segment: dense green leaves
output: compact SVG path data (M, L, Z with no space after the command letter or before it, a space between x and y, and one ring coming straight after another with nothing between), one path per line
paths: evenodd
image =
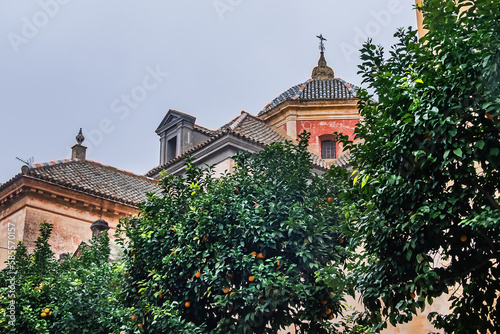
M5 333L42 333L47 334L54 333L120 333L121 329L129 327L129 312L120 301L120 283L121 271L119 266L109 263L109 239L105 233L97 240L93 240L89 246L83 248L80 257L68 258L64 261L56 261L48 243L52 228L48 223L42 223L40 227L40 235L35 243L34 254L28 254L21 242L16 250L14 262L0 273L0 332ZM15 294L10 289L11 283L15 285ZM10 311L14 310L15 319Z
M344 240L339 238L338 217L332 200L335 188L331 179L314 175L311 171L310 155L307 150L307 136L304 135L298 146L288 143L276 143L256 154L241 153L236 156L233 173L215 177L210 169L200 169L188 162L185 176L166 175L162 180L163 196L153 196L142 206L141 215L122 223L127 240L128 268L129 276L126 282L127 302L137 310L136 315L144 325L144 331L148 333L173 332L165 314L173 313L192 328L184 330L192 334L195 329L205 333L272 333L291 325L301 332L324 333L331 331L328 319L341 313L340 302L343 298L343 275L340 269L345 252L343 246ZM328 274L324 269L329 266Z
M383 328L386 320L394 324L408 321L432 299L446 293L451 299L450 314L434 315L435 325L449 332L462 333L494 331L500 327L500 309L497 304L500 285L498 278L500 211L499 202L500 176L498 168L500 163L500 67L500 2L491 0L455 1L427 0L423 7L425 22L430 31L422 41L418 41L413 30L399 32L395 35L399 41L386 56L383 49L369 42L363 47L360 71L369 90L361 90L359 106L364 120L356 131L363 144L345 143L352 153L358 179L369 178L363 187L358 183L341 195L349 218L353 242L364 249L357 264L352 266L351 277L362 295L370 316L364 320Z

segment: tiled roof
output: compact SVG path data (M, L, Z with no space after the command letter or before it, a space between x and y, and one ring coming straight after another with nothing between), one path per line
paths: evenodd
M265 106L263 110L259 112L259 116L268 112L284 102L294 100L304 101L323 100L339 100L354 99L356 96L356 87L353 85L339 78L335 78L330 80L316 80L310 79L303 83L294 86L281 94L271 102Z
M202 126L195 123L193 126L193 129L196 131L206 135L211 136L215 134L217 132L215 131Z
M243 113L229 125L232 131L246 138L251 139L264 145L268 145L274 142L283 142L287 140L293 140L284 134L280 134L268 126L261 120L245 112L241 112Z
M136 205L146 200L146 193L160 193L160 189L157 185L157 180L152 179L147 177L92 161L75 159L64 159L66 160L53 161L46 163L38 163L22 173L26 176L80 191L92 195L127 204ZM0 186L0 190L22 176L20 173L19 175Z
M250 142L258 144L263 147L271 144L274 142L284 142L288 140L295 141L286 135L286 133L281 133L264 124L262 120L244 111L240 115L218 129L212 137L192 148L183 154L173 159L162 165L155 167L146 173L147 176L152 176L157 175L160 171L165 169L176 162L183 159L225 135L232 135L243 139ZM323 168L328 168L328 164L324 160L313 154L311 154L312 161L317 166Z

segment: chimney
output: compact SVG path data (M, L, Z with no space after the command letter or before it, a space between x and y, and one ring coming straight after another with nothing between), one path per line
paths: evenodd
M105 220L99 219L98 219L91 224L92 238L99 238L101 232L109 230L109 228L108 224Z
M82 133L82 128L80 128L79 132L76 137L77 143L72 148L72 159L79 159L84 161L86 158L86 153L87 147L82 145L83 142L85 138Z

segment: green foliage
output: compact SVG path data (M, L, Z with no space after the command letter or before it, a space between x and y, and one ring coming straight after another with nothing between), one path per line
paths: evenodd
M124 309L120 294L119 283L122 279L120 267L109 263L109 240L106 233L83 249L81 258L68 258L64 261L56 261L48 243L52 228L48 223L42 223L40 227L40 235L35 243L34 254L28 254L25 246L21 242L16 249L14 265L3 270L0 274L0 332L7 333L14 329L16 333L72 333L119 333L121 329L126 328L130 315L128 309ZM12 302L15 306L15 326L12 326L9 308ZM15 292L11 299L10 280L14 278Z
M310 154L306 151L308 135L303 135L299 145L276 143L254 155L240 153L236 155L234 173L215 177L211 168L201 169L188 162L184 176L168 175L162 179L163 196L152 195L142 206L140 216L122 222L127 248L127 276L125 290L128 306L135 308L135 322L142 324L145 333L275 333L288 326L293 326L302 333L325 333L333 331L328 319L341 313L340 301L343 297L343 275L340 269L345 252L343 239L339 240L339 222L334 205L329 197L334 197L332 179L314 175L311 171Z
M500 2L495 0L458 1L446 0L427 0L422 8L429 33L420 43L414 31L400 31L395 35L399 40L386 59L383 49L369 42L363 46L360 71L370 91L361 90L359 106L364 120L356 131L363 144L344 143L352 151L355 174L342 180L351 184L340 196L345 204L353 245L364 247L359 261L351 267L350 276L359 291L369 312L364 321L383 329L387 320L393 324L406 322L435 298L444 294L450 295L451 309L449 314L432 314L434 324L450 333L493 332L500 328L499 281L500 173L500 93Z

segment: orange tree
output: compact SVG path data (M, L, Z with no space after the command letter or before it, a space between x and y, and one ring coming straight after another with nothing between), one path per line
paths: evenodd
M355 132L363 145L350 145L353 165L359 171L349 182L351 186L341 195L351 222L351 243L364 246L361 258L351 273L370 315L366 320L380 329L388 322L394 324L406 322L437 297L449 295L450 312L430 314L434 324L448 333L492 333L500 329L500 195L500 19L500 0L425 0L423 8L426 25L429 31L422 41L418 41L414 32L400 31L396 35L399 40L387 57L382 48L368 42L362 50L361 74L370 91L361 89L359 105L363 121Z
M48 243L52 227L49 223L41 223L40 234L37 240L33 254L28 254L26 247L20 242L7 268L0 272L0 333L58 333L104 333L117 333L129 327L130 312L120 301L120 281L121 271L119 266L108 262L109 252L109 240L106 234L102 234L99 240L94 240L88 248L83 248L81 258L70 258L63 261L56 261Z
M136 218L123 221L122 226L127 241L127 277L125 288L128 305L135 307L134 320L145 333L195 332L212 333L275 333L280 329L293 326L301 333L324 333L331 332L329 319L341 313L340 302L343 298L342 273L340 269L344 255L344 239L339 237L338 220L333 200L335 188L330 179L312 174L310 155L307 150L308 135L304 134L298 146L291 143L276 143L253 155L242 153L236 155L234 171L216 178L211 169L200 169L188 162L184 176L168 175L162 179L163 195L150 197L141 207L141 212ZM330 267L328 276L323 272L325 267Z

